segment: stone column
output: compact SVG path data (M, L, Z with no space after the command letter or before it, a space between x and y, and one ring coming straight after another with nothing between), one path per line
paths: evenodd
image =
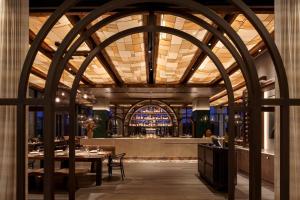
M210 124L209 120L210 118L209 103L209 99L207 98L198 98L194 100L193 99L192 118L195 124L195 137L202 137L206 130L206 129L210 128Z
M19 78L24 59L28 49L29 44L28 41L28 32L29 12L28 0L0 0L0 98L17 98L17 93ZM12 200L16 198L16 121L17 115L16 110L16 106L0 106L0 183L0 199L8 199Z
M284 63L289 83L290 98L300 98L300 86L299 82L300 78L300 17L300 1L296 0L275 0L275 39ZM299 132L300 128L300 107L292 107L290 110L290 200L296 200L300 199L300 177L299 173L300 169L300 136ZM278 131L275 131L275 149L276 153L275 162L275 183L276 199L279 199L279 147L279 140L280 140ZM278 98L278 89L275 94ZM277 115L277 124L279 124L278 117ZM275 130L280 130L277 126Z
M105 99L98 99L98 101L97 103L93 105L93 112L94 116L96 116L100 118L101 119L97 122L96 127L94 130L94 132L93 137L98 138L108 137L107 128L108 128L109 110L109 101L108 101Z

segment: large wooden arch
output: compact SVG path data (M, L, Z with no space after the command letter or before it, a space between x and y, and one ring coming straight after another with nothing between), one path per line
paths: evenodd
M55 98L57 86L65 64L83 41L91 34L106 24L125 16L142 11L136 10L116 14L103 20L83 33L71 47L71 44L75 37L95 19L105 13L125 6L147 2L152 4L165 3L172 5L179 5L189 10L199 12L219 26L227 35L231 41L226 38L215 28L186 12L176 14L205 28L221 40L224 45L231 52L239 66L245 79L249 95L247 111L250 115L250 181L249 200L261 200L261 162L260 158L261 144L261 119L261 110L264 105L280 106L280 199L289 199L289 106L300 105L300 99L289 99L288 84L283 63L276 45L263 25L252 11L241 0L231 0L232 4L236 6L243 13L256 29L268 48L274 64L280 91L280 99L263 99L260 93L260 87L254 62L242 40L226 21L208 8L192 0L130 0L122 1L114 0L104 4L92 11L87 16L77 23L64 39L53 57L46 82L44 98L32 99L26 98L27 86L30 70L41 43L58 20L65 13L82 0L68 0L61 5L46 22L31 45L24 64L20 79L18 97L14 99L0 99L1 105L12 105L17 106L18 113L17 136L17 199L25 199L26 162L25 111L26 105L40 105L44 107L45 115L45 158L45 170L44 199L54 199L53 184L54 161L53 126L55 107ZM178 30L152 24L147 26L143 26L125 30L112 36L93 49L80 68L73 83L70 97L69 112L71 121L70 150L70 184L69 199L75 199L74 171L75 165L75 137L76 117L75 96L81 77L89 63L94 57L96 53L118 39L131 34L141 32L163 32L173 34L183 38L191 42L206 53L216 65L224 81L229 99L229 133L232 133L233 123L233 117L235 110L232 86L224 68L222 64L210 48L194 37ZM228 199L234 199L234 139L232 134L229 134L229 184ZM175 13L171 9L160 12ZM152 13L156 10L143 10Z

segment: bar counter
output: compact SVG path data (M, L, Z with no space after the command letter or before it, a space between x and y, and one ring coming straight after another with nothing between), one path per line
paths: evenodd
M198 144L205 144L211 142L211 138L94 138L90 139L81 139L79 144L86 145L111 146L115 146L115 153L126 153L126 158L149 159L197 159L197 150Z

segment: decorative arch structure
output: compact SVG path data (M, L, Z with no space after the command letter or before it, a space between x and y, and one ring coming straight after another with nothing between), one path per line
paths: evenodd
M114 116L110 118L109 119L107 123L108 130L111 131L112 131L112 127L114 127L115 126L117 130L116 129L117 133L122 133L120 134L116 134L119 135L124 135L124 129L123 124L124 126L124 121L122 117L117 115L118 116Z
M280 199L289 199L289 106L300 105L300 99L289 99L288 84L283 63L276 45L266 29L253 12L241 0L231 0L230 2L239 9L255 28L266 45L274 64L280 92L280 98L274 99L264 99L260 93L260 86L254 62L242 40L228 23L209 8L197 2L190 0L183 1L179 0L129 0L123 1L113 0L106 3L93 10L75 25L59 46L53 57L46 81L44 97L38 98L26 98L30 70L41 44L49 32L59 19L74 6L82 0L68 0L63 3L49 18L43 26L32 43L23 66L19 84L18 99L0 99L1 105L8 105L17 106L18 113L17 134L17 200L25 199L26 161L25 111L26 106L43 106L45 114L45 131L44 135L45 145L45 172L44 199L54 199L53 183L54 163L54 145L53 141L55 104L56 91L65 65L80 45L93 33L102 27L118 19L138 13L148 13L150 21L149 25L127 29L116 34L103 41L90 52L82 64L77 73L71 89L68 109L70 117L70 156L69 163L70 171L69 199L75 199L75 148L76 110L75 99L80 80L88 65L99 51L119 39L132 34L145 32L152 33L162 32L171 34L185 39L195 45L209 56L216 66L224 81L229 101L229 144L228 199L234 199L234 137L233 132L234 114L239 108L235 106L232 85L224 67L218 58L209 47L196 38L180 30L163 26L157 26L153 22L155 12L169 13L189 20L208 30L222 42L233 56L240 68L245 79L248 93L248 103L246 110L250 116L250 159L249 200L261 200L261 160L260 156L261 148L261 111L264 106L280 106ZM179 12L169 8L161 10L151 9L153 5L160 3L180 6L189 11L195 11L203 15L217 25L219 29L185 11ZM106 13L125 6L136 5L148 2L149 8L134 9L114 14L87 28L93 20ZM224 37L224 32L229 37Z
M128 111L125 116L124 120L124 124L126 128L129 126L132 116L132 115L140 109L146 106L151 105L157 106L166 111L166 113L170 116L173 126L175 135L178 131L178 122L177 117L173 109L165 103L161 101L157 100L152 100L152 99L150 100L146 100L140 101L133 105Z

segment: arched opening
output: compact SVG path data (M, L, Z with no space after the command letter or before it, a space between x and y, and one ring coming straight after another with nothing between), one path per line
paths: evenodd
M111 118L108 121L108 131L109 131L111 136L114 137L120 137L124 135L123 121L121 117L117 116L115 116Z
M178 132L178 124L176 115L171 107L164 103L160 101L156 100L145 100L140 102L139 102L132 106L126 114L125 119L125 128L127 136L132 136L137 135L149 137L150 136L154 137L158 136L162 137L167 136L176 136Z
M261 141L261 131L257 131L261 126L261 112L265 105L280 106L280 133L288 136L281 141L281 154L280 193L282 199L289 199L289 140L288 133L289 105L297 105L298 101L290 101L288 92L286 76L279 53L267 30L255 15L244 3L235 0L231 2L242 12L255 28L267 46L275 66L280 89L280 99L269 99L263 98L260 92L260 84L253 60L247 48L241 39L231 26L222 18L206 7L193 1L184 2L167 0L163 1L144 1L130 0L125 2L113 1L106 3L92 11L77 23L66 36L55 52L46 79L44 97L26 99L26 89L31 67L43 40L60 17L79 2L75 1L66 1L57 9L44 25L32 43L25 62L20 81L18 98L13 101L9 99L2 99L2 105L16 105L18 109L18 178L18 196L20 200L25 194L25 143L25 109L27 105L42 106L44 110L45 124L44 132L45 148L45 158L49 158L45 163L45 180L49 185L45 191L45 199L53 199L53 173L54 153L53 134L54 130L53 123L56 109L55 100L59 83L66 65L77 49L91 34L107 24L125 16L140 12L146 12L150 22L145 25L126 29L108 37L90 51L78 69L74 80L71 85L70 96L65 108L69 112L70 120L69 150L70 154L69 164L70 170L70 199L74 199L75 189L74 181L75 155L75 134L77 126L76 97L80 82L86 69L98 53L116 41L130 35L147 32L151 37L157 33L175 35L190 42L206 53L215 64L224 81L228 97L229 117L228 121L229 127L229 138L228 187L228 199L234 199L234 137L233 133L234 125L234 115L240 108L235 106L234 95L231 82L223 64L211 49L200 40L189 34L177 29L154 24L155 13L171 13L192 21L208 30L219 39L230 52L238 64L245 79L248 97L245 108L250 117L249 139L250 145L250 199L261 199L260 151ZM172 6L160 10L138 9L116 13L89 27L92 21L104 14L122 7L143 3L147 3L151 5L157 3L164 3ZM218 29L201 19L186 12L174 12L172 5L181 6L191 11L197 11L218 25ZM153 68L149 67L148 73L153 75ZM152 78L149 82L153 82Z

